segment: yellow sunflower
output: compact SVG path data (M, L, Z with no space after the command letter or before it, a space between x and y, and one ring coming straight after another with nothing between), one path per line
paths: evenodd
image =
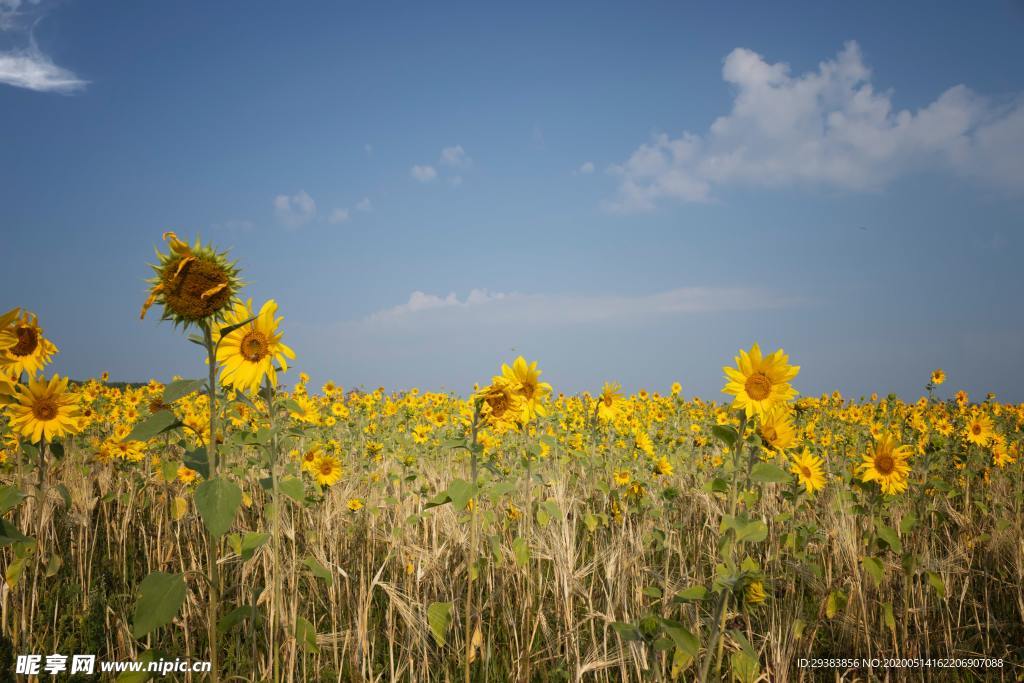
M32 377L40 372L58 350L54 344L44 337L36 315L24 311L6 323L0 325L0 374L13 381L17 381L23 372ZM8 320L12 313L18 313L16 309L3 315L0 323Z
M785 450L791 447L796 443L797 437L790 412L782 407L778 407L768 412L756 431L766 446L777 451Z
M946 375L944 371L940 368L935 370L931 374L930 379L931 383L935 386L939 386L943 384L946 379Z
M794 456L791 464L790 471L797 476L799 481L805 488L808 494L812 495L818 490L824 488L826 481L824 473L822 459L810 453L808 449L804 448L801 454Z
M863 455L863 461L858 468L861 474L860 479L865 482L878 481L884 494L896 494L905 491L908 485L907 478L910 468L907 461L912 451L912 447L904 445L898 445L896 439L890 435L883 435L875 444L871 451Z
M317 482L322 486L331 486L337 483L341 479L342 469L340 460L333 455L323 454L314 461L310 470Z
M980 446L986 446L992 437L994 432L993 420L988 415L981 413L975 413L968 422L965 428L965 435L968 441Z
M252 393L257 391L264 377L268 378L272 386L277 386L277 370L274 363L279 364L282 371L287 371L287 359L295 359L295 353L281 341L282 334L277 329L282 318L274 318L278 306L274 300L266 301L254 318L251 298L244 303L238 302L224 320L227 326L235 325L253 319L222 338L217 351L217 360L222 365L221 383Z
M615 419L624 401L621 391L621 385L618 383L605 383L598 399L597 414L600 419L606 421L610 421Z
M516 389L516 385L503 377L496 376L490 385L480 390L474 394L474 400L480 402L480 414L484 423L498 427L509 427L522 418L524 398Z
M76 397L67 390L68 380L55 374L50 380L30 378L27 385L17 385L10 402L6 407L10 422L11 429L33 443L37 443L42 439L51 440L55 438L77 433L81 428Z
M780 349L767 356L763 356L756 342L749 353L741 349L735 360L737 367L723 367L727 382L722 392L735 397L731 408L744 410L748 418L756 415L762 418L773 408L795 397L798 393L788 384L798 373L801 367L788 365L788 356Z
M238 270L233 262L229 262L225 253L216 252L211 246L204 246L198 239L192 247L180 240L174 232L165 232L162 237L168 244L168 254L156 251L158 263L151 266L155 276L149 280L150 292L140 312L140 318L144 318L149 308L156 302L163 306L163 319L187 326L220 315L230 305L242 284L238 277Z
M542 401L553 391L551 385L540 381L539 377L542 373L537 367L537 362L528 363L522 356L518 356L510 367L507 363L502 365L502 378L515 386L515 391L523 398L522 405L523 421L528 422L535 416L545 416L547 411Z

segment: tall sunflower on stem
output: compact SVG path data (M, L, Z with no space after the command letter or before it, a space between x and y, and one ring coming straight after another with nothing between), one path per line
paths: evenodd
M156 249L157 263L151 266L155 275L148 280L150 287L149 295L140 312L140 318L144 318L149 308L156 302L163 307L163 319L174 321L175 325L198 325L209 319L217 319L233 301L241 285L235 263L228 260L226 254L215 250L212 246L204 245L198 240L191 246L180 240L174 232L168 231L162 235L168 246L167 254Z
M0 376L4 376L8 380L16 383L23 373L33 378L50 362L59 349L44 336L36 315L28 312L14 309L0 316Z

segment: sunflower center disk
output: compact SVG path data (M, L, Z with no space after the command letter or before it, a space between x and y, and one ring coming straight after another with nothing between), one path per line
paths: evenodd
M32 407L33 414L37 420L48 421L54 419L57 415L58 412L56 404L51 400L47 399L40 399Z
M19 327L16 331L18 342L10 351L16 356L26 356L31 354L36 350L39 341L38 334L34 328L30 327Z
M770 395L772 384L770 379L762 372L755 372L745 381L745 388L749 396L754 400L764 400Z
M242 340L240 346L240 352L245 359L251 362L257 362L268 356L268 341L264 334L255 330L251 330Z
M888 475L892 473L895 467L894 459L890 455L884 454L877 456L875 463L875 467L878 472L884 475Z

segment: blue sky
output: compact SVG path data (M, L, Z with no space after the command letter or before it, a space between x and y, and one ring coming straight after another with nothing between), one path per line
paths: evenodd
M1024 401L1020 256L1024 251L1024 7L1020 2L859 4L639 3L166 3L0 0L0 223L3 227L0 306L34 310L62 351L53 368L79 378L106 370L120 380L197 374L202 360L170 325L137 320L153 249L164 229L213 241L238 258L253 299L277 298L301 371L350 386L444 388L464 392L519 352L538 361L557 390L597 389L605 379L659 391L679 379L687 395L718 396L722 369L742 346L783 347L803 369L795 385L804 393L892 391L916 398L934 366L947 369L948 388Z

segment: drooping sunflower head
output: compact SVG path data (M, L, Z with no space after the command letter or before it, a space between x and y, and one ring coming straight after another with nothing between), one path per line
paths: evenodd
M907 476L910 470L910 466L907 461L912 451L910 446L900 445L892 435L883 435L863 457L863 461L858 468L861 474L860 479L865 482L878 481L883 493L890 494L900 493L908 489Z
M744 410L748 418L756 415L762 418L773 408L795 397L798 393L789 383L799 373L800 367L789 365L787 356L781 348L766 356L762 355L759 346L755 343L749 352L740 349L738 356L734 359L737 367L722 367L728 381L721 392L735 396L732 408Z
M218 318L222 316L242 286L235 263L228 260L226 253L216 251L211 245L204 245L197 239L192 247L179 239L174 232L166 232L163 236L168 246L168 253L157 251L157 264L152 265L154 276L149 281L150 293L141 310L140 317L144 317L150 306L158 302L163 308L163 318L185 326L199 323L209 318Z
M224 319L228 326L242 325L221 339L216 358L223 368L221 378L222 383L250 392L256 391L264 377L268 378L272 386L277 386L277 365L283 371L287 370L287 360L296 358L293 350L281 342L282 333L277 329L282 318L276 317L277 305L273 299L265 302L256 316L253 312L251 299L243 303L238 301Z
M58 349L52 342L45 338L36 315L28 312L15 310L3 315L1 321L8 320L7 324L0 325L0 374L12 380L17 380L23 372L31 377L39 373L51 360Z
M517 391L517 385L501 377L495 377L490 385L480 390L474 394L474 401L478 401L480 406L480 415L483 423L489 425L497 427L510 427L522 418L524 398Z
M80 414L76 397L67 390L68 380L55 375L49 380L30 378L27 384L15 386L15 392L6 408L12 430L31 442L36 443L43 439L50 440L79 432L81 428Z

